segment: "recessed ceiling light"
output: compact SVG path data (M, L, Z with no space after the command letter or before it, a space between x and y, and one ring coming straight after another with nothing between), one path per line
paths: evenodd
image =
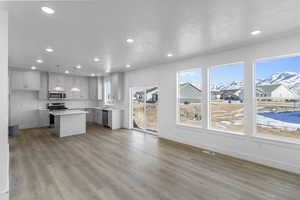
M173 54L172 53L168 53L167 56L168 57L173 57Z
M93 73L90 75L93 77L96 75Z
M46 13L49 14L54 14L55 12L52 8L46 7L41 7L41 10Z
M65 73L68 74L70 73L69 70L65 70Z
M132 65L128 64L127 63L126 68L130 68L131 66Z
M53 52L54 50L50 47L49 47L44 50L48 52Z
M135 41L133 39L129 38L125 41L128 43L133 43Z
M82 67L81 65L78 65L74 68L79 69L83 68Z
M261 34L261 30L255 30L251 32L251 36L252 34L253 36Z
M95 62L99 62L101 60L97 57L96 57L92 60Z
M43 63L43 60L39 59L37 59L36 62L39 63Z
M108 69L107 68L106 73L109 73L110 71L110 69Z
M32 71L33 70L36 70L36 66L31 66Z

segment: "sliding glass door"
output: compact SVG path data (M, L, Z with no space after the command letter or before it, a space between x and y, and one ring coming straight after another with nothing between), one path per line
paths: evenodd
M138 129L144 129L145 127L145 91L142 89L133 89L132 102L132 123L133 121L132 127Z
M157 118L158 104L158 88L156 87L147 87L143 88L132 88L132 95L131 99L132 107L132 127L135 129L141 130L153 133L156 133L158 130L158 122Z

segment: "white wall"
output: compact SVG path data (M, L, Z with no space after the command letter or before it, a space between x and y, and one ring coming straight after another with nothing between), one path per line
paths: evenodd
M254 74L252 66L252 61L258 58L270 57L298 53L300 53L300 37L292 37L284 39L276 40L215 54L210 54L172 63L129 72L125 72L124 83L125 98L123 104L125 110L124 115L124 127L129 127L129 88L132 87L159 85L159 109L158 113L159 129L159 137L165 138L203 148L226 154L243 159L261 163L270 166L295 172L300 174L300 143L296 144L267 139L253 136L254 132L253 128L255 124L255 114L251 111L254 109L255 99L253 96L255 92L254 86L250 84ZM203 72L207 73L206 69L210 66L239 62L240 61L245 61L245 98L245 111L246 115L245 119L246 135L241 135L225 133L220 131L214 131L203 128L193 128L176 125L176 72L180 70L195 68L203 68ZM203 110L208 113L208 108ZM208 87L208 84L202 87ZM205 99L204 104L208 102Z
M7 12L0 10L0 92L0 149L0 200L8 199L8 190L9 186L8 181L8 170L9 158L8 153L9 155L8 140L8 17Z
M28 128L39 127L39 120L38 113L39 115L38 109L39 105L38 98L38 93L35 91L12 91L10 94L10 125L19 125L19 128Z

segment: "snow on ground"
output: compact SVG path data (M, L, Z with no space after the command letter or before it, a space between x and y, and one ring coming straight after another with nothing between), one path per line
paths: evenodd
M241 117L245 114L241 113L237 113L239 114L235 114L234 117Z
M237 120L233 122L233 125L242 125L243 124L243 120Z
M292 131L296 131L294 130L300 129L300 124L295 123L291 123L278 120L267 117L257 114L257 124L262 125L262 127L274 128L274 127L278 129Z
M229 125L233 124L229 121L220 121L220 123L222 123L224 125Z

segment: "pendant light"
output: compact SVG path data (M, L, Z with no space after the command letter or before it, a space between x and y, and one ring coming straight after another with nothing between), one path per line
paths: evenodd
M58 79L57 81L58 75L55 75L55 87L53 89L54 91L58 91L59 92L64 91L64 88L59 85L58 84ZM57 73L59 73L59 67L61 66L57 65L56 68L57 66Z

